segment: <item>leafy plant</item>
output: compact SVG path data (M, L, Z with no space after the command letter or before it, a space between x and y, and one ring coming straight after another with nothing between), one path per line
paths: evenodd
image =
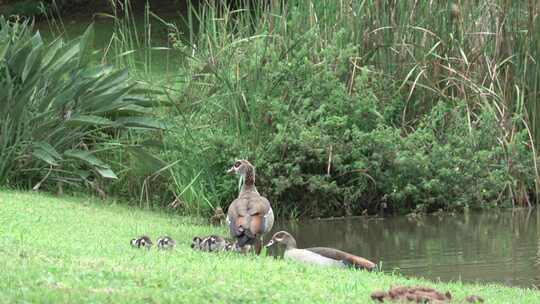
M163 125L149 114L148 108L157 104L148 98L144 90L136 89L136 85L130 81L126 70L115 70L109 66L93 64L92 55L93 25L89 27L81 37L66 43L60 38L46 46L38 32L34 33L32 24L27 21L7 21L2 17L0 23L0 184L33 186L36 190L42 183L53 181L78 184L85 182L94 185L93 178L116 179L117 175L100 155L105 155L124 146L130 140L122 135L131 130L163 130Z

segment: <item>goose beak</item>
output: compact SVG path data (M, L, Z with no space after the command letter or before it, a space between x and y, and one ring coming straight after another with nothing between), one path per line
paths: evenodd
M233 167L231 167L228 171L227 169L227 174L230 174L235 172L235 168Z
M275 242L273 241L275 240L270 240L265 246L266 248L267 246L267 248L272 246L272 244L273 246Z

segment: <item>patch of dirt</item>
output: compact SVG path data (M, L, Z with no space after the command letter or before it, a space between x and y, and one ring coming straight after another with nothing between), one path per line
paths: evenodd
M452 299L452 294L448 291L444 293L433 288L422 286L414 286L410 287L404 286L398 286L396 287L392 287L387 291L377 291L372 293L371 296L372 300L377 301L382 303L386 301L391 302L395 302L432 303L450 303ZM465 298L465 301L469 303L484 303L484 300L480 297L476 295L471 295Z
M371 298L376 301L382 302L389 301L395 301L421 303L448 303L452 298L450 292L443 293L436 290L432 288L420 286L411 287L401 286L390 288L387 292L381 291L377 291L371 294Z

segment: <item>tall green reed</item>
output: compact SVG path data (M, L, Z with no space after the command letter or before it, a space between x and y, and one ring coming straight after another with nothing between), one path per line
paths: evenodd
M209 138L223 134L205 124L210 120L224 122L224 133L234 135L228 145L241 145L248 150L262 149L269 135L268 125L260 122L268 119L269 105L261 101L286 75L277 75L269 85L262 75L266 64L276 58L287 62L299 47L309 42L314 51L306 55L307 59L318 64L330 64L317 57L318 51L336 45L344 48L353 43L357 53L349 58L350 70L344 81L352 92L356 75L363 69L387 78L394 88L386 94L405 97L400 126L405 134L414 129L419 120L438 103L464 99L468 103L469 129L475 128L472 122L480 111L492 111L498 118L503 136L498 140L505 149L511 149L516 140L523 140L518 133L526 129L531 149L531 157L536 165L536 152L540 131L536 101L538 94L538 61L539 38L538 3L534 1L477 0L469 1L316 0L237 1L233 8L227 0L188 2L188 10L182 22L188 25L185 32L153 15L149 6L145 8L143 36L138 30L129 7L129 1L125 0L122 11L114 12L115 30L110 44L118 63L149 74L153 69L151 50L156 48L151 34L152 21L166 23L172 35L174 48L181 59L180 66L166 67L179 75L163 86L170 102L177 107L172 116L178 121L176 139L183 144L173 148L184 151L185 161L170 168L174 173L175 195L191 195L183 199L193 206L202 198L209 207L214 200L210 194L219 191L218 182L211 176L216 174L216 164L208 160L209 144L199 137L203 128ZM540 178L537 173L534 187L524 181L510 187L516 204L528 204L528 190L533 189L538 200ZM507 162L509 174L516 174L510 158ZM174 163L178 155L170 154L168 161ZM246 52L252 52L256 56L246 56ZM135 56L142 51L144 56ZM254 65L255 69L245 68Z
M264 141L264 131L258 124L265 110L263 105L252 100L259 98L257 74L244 75L242 47L256 41L260 42L259 61L261 68L272 54L266 52L271 44L272 51L281 50L279 55L285 62L295 48L307 39L316 39L315 48L326 48L339 35L338 44L344 47L352 42L357 46L357 55L349 59L352 66L348 82L352 86L358 68L367 67L373 72L382 74L396 84L395 93L406 97L401 123L404 132L414 127L419 118L439 102L466 100L469 106L469 122L479 111L488 110L496 114L504 134L500 141L505 148L511 147L518 131L526 129L530 135L531 157L536 162L536 150L540 132L536 99L539 93L537 60L540 43L537 1L478 0L474 1L401 1L366 0L331 1L327 0L293 1L266 1L265 4L242 1L234 9L225 1L205 1L201 7L192 6L187 20L198 20L198 32L190 32L189 45L199 61L198 69L188 71L187 75L212 74L227 90L227 96L208 96L206 105L225 109L230 129L237 134L238 142L255 147ZM527 204L526 185L517 185L514 203ZM192 77L186 80L185 96L190 95L190 86L200 78ZM535 198L539 197L539 189L535 186ZM507 171L512 174L511 160ZM540 182L537 174L536 185ZM319 33L312 37L311 32Z

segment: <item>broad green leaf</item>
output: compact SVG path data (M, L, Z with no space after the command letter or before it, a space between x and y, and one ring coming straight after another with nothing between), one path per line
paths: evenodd
M174 104L173 103L167 100L150 99L145 97L139 96L132 96L134 95L125 98L126 101L132 101L132 103L139 106L148 107L168 106L172 106Z
M77 55L79 51L79 45L77 41L73 41L64 47L61 48L58 53L59 53L51 62L49 66L46 67L46 69L52 72L61 70L63 71L67 71L72 68L70 63Z
M85 104L85 108L92 112L96 114L101 114L116 110L117 109L127 105L130 103L122 101L128 93L132 86L130 86L125 88L119 89L112 93L95 96L87 99Z
M63 83L56 86L49 87L48 90L49 91L47 95L42 98L42 99L37 106L38 112L42 113L49 109L49 108L53 103L53 101L60 93L65 91L66 87L67 84Z
M115 121L127 127L132 127L152 129L165 129L165 125L161 122L153 118L149 117L123 117L116 119L117 120Z
M81 73L81 77L85 79L91 79L97 82L95 84L99 83L100 79L99 78L103 76L108 77L105 75L107 75L112 72L113 68L112 66L108 65L103 65L99 64L101 65L94 65L90 67L85 68Z
M39 141L32 144L35 149L40 149L45 151L53 157L53 158L58 159L62 159L61 155L57 152L57 151L50 143L42 141Z
M59 165L53 157L49 154L44 151L44 150L39 149L37 150L32 151L32 155L38 159L43 161L50 165L54 166L58 166Z
M10 41L2 41L0 44L0 60L4 60L7 52L11 44L10 45Z
M79 66L82 67L88 65L91 59L92 51L92 45L94 38L94 25L92 22L87 28L81 37L79 46L80 50L79 55Z
M78 92L79 88L77 86L73 85L71 87L67 88L61 93L56 96L51 102L51 106L57 109L62 107L69 103L69 102L74 100L74 95Z
M89 151L81 150L70 150L72 149L64 151L64 156L66 157L80 160L94 167L106 168L108 167L104 162L100 160L91 153Z
M56 39L55 41L48 46L47 51L43 57L42 63L43 67L47 67L60 49L62 48L63 44L63 43L62 39Z
M141 147L135 146L130 146L127 150L130 154L134 156L138 160L137 167L143 169L142 175L149 175L154 174L162 169L167 167L167 163L154 155L148 152ZM164 170L158 173L166 177L170 175L170 170Z
M135 88L132 92L132 94L137 95L145 95L143 94L152 95L165 95L165 94L164 90L159 90L147 88Z
M10 60L9 58L8 65L9 65L12 72L16 75L21 75L26 63L26 59L27 59L29 53L31 52L30 41L28 41L25 43L19 48L15 50L13 55Z
M57 166L58 166L57 160L61 160L62 159L61 155L57 152L55 148L47 142L40 141L32 144L33 148L32 155L37 158L45 162L50 165Z
M43 50L41 46L40 46L33 49L28 56L23 70L22 73L22 79L23 83L25 82L29 74L30 75L35 75L35 73L39 73L39 70L41 62L41 55Z
M152 114L152 110L146 107L142 107L137 105L131 104L128 105L120 108L115 111L115 114L124 115L148 115Z
M88 73L84 73L87 71L82 71L81 75L79 75L78 80L78 85L79 89L75 95L74 96L75 99L86 99L94 93L92 88L95 87L96 82L98 81L101 76L96 74L100 73L96 71L99 69L103 69L103 67L96 67L95 71L94 72L97 76L93 77ZM106 74L102 72L101 74ZM89 76L84 76L87 75Z
M80 177L83 180L85 180L91 175L89 171L85 170L83 170L75 169L77 170L73 170L73 174Z
M114 90L118 88L118 86L124 86L124 85L128 79L128 73L126 68L121 70L115 71L111 73L106 72L108 75L97 80L92 88L93 93L88 95L88 97L93 97L99 95L110 93L111 89ZM104 69L107 67L103 67Z
M75 115L65 122L66 125L71 127L94 126L109 126L114 125L112 121L106 118L100 116L90 115Z
M31 40L31 44L33 48L41 47L43 45L43 41L39 32L38 30L32 37Z
M95 169L102 177L112 179L116 179L118 178L116 174L109 168L104 168L96 167Z

